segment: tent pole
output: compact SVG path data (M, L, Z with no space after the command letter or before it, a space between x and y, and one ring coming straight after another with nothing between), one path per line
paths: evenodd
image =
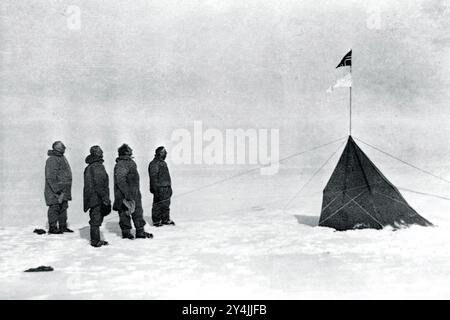
M353 78L349 90L349 125L349 134L351 137L352 131L352 90ZM352 77L352 67L350 64L350 74Z

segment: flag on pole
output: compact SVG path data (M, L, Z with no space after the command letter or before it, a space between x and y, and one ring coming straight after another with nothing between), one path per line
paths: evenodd
M336 83L328 88L327 91L328 93L332 93L335 87L336 88L343 87L347 87L351 88L352 86L352 77L351 73L349 73L344 76L336 81ZM348 66L352 67L352 50L350 50L342 59L341 61L336 68Z
M336 68L342 67L345 66L351 66L352 64L352 50L350 50L342 59L338 66Z
M328 94L329 93L333 92L334 88L345 87L351 87L352 85L352 77L351 73L349 73L337 80L335 84L327 89Z
M343 77L337 80L335 85L333 86L334 88L343 87L351 87L352 85L352 76L350 72Z

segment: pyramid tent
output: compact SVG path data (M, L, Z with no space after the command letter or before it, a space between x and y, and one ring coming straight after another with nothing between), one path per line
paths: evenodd
M323 192L323 200L319 226L331 227L337 230L344 230L364 228L381 229L386 226L399 227L412 224L426 226L433 225L421 216L407 203L398 190L379 170L357 145L350 135L346 146Z

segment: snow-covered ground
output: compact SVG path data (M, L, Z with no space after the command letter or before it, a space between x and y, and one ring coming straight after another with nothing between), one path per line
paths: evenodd
M154 234L154 240L121 240L117 213L113 212L107 217L101 229L103 236L111 245L96 249L89 245L88 215L81 210L80 181L75 179L74 198L69 207L69 223L76 233L60 235L37 235L32 232L34 228L46 228L46 208L39 196L41 189L32 187L33 195L18 195L23 199L36 197L36 201L25 202L17 201L17 206L3 208L0 229L0 298L47 299L311 299L319 298L342 299L450 298L450 221L449 217L450 201L408 192L402 192L409 203L425 218L434 223L434 227L413 227L396 231L388 229L336 232L332 229L317 227L321 204L322 190L338 159L333 159L284 211L285 206L312 174L313 170L295 169L284 169L276 176L261 176L257 172L214 185L210 183L235 174L240 170L221 172L214 169L183 173L174 166L172 172L175 191L171 207L176 226L157 228L147 225L146 229ZM393 167L393 163L370 152L370 156L397 187L412 188L422 192L448 196L448 185L406 167ZM150 223L151 199L142 182L144 212L146 220ZM46 264L55 268L54 272L26 273L22 271ZM207 185L211 186L182 196L185 192ZM445 172L446 168L432 168L434 172ZM329 152L324 151L320 158L326 158ZM5 199L15 197L10 191Z
M328 228L317 227L318 217L298 214L295 210L284 211L275 209L269 205L215 215L210 218L195 219L181 216L177 219L177 226L158 228L147 226L147 230L153 233L155 238L151 240L121 240L115 212L107 217L102 228L103 237L111 243L109 247L95 248L89 246L89 228L87 224L71 224L76 233L60 235L38 235L31 232L30 228L0 227L0 298L49 299L285 299L320 298L334 299L393 298L450 298L450 240L450 221L439 215L426 216L437 225L430 228L416 227L395 231L389 229L336 232ZM40 273L23 273L25 269L49 264L55 271Z

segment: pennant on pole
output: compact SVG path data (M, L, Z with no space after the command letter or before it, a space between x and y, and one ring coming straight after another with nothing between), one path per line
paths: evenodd
M352 64L352 50L350 50L342 59L338 66L336 68L342 67L345 66L351 66Z

